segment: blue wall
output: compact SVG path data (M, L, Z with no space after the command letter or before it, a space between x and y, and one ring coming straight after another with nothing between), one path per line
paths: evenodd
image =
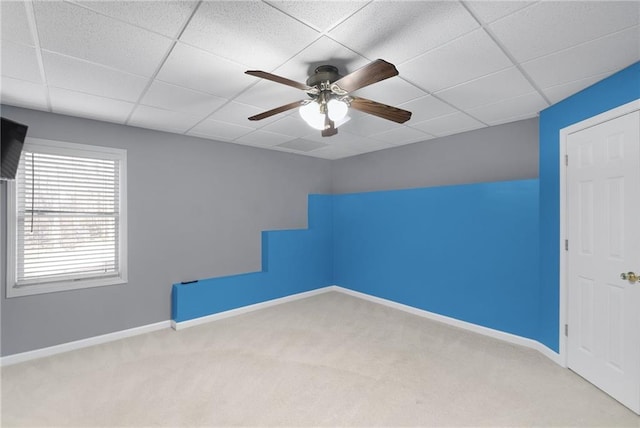
M559 132L563 128L632 101L640 98L640 62L639 62L541 112L539 124L540 128L540 252L540 299L541 303L539 340L552 349L558 351L559 345L559 249L560 245L559 226L559 166L560 162L559 145Z
M429 311L499 330L535 339L537 335L537 317L539 309L538 246L538 180L516 181L339 195L334 195L334 281L341 286Z
M266 231L262 233L262 271L258 272L207 279L190 284L174 284L172 291L172 320L179 322L286 296L331 285L332 255L332 200L330 195L310 195L308 205L309 219L308 230L292 230Z

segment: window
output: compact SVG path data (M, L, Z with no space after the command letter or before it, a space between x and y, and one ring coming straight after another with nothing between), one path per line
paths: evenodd
M122 283L127 282L126 157L125 150L27 138L24 147L15 181L8 184L8 233L7 296L11 297Z

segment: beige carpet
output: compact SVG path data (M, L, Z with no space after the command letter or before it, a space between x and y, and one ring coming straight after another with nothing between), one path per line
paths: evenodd
M535 351L490 339L336 292L333 292L176 332L169 329L17 365L2 368L2 426L238 426L321 426L640 426L640 418L578 376L558 366Z

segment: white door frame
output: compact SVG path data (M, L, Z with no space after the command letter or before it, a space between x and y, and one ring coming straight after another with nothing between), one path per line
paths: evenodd
M568 293L567 274L568 254L565 250L565 241L567 238L567 229L566 225L567 219L566 194L566 172L565 157L567 153L567 138L571 134L630 113L635 111L640 110L640 99L638 99L564 128L560 130L559 148L560 193L560 238L559 242L560 256L559 282L560 288L559 305L559 364L563 367L567 367L567 337L565 334L565 326L567 323Z

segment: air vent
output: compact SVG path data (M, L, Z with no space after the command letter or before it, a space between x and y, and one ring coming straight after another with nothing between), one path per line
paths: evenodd
M317 142L301 139L296 139L291 141L277 145L275 147L280 147L298 151L303 152L309 152L323 147L330 146L328 144Z

